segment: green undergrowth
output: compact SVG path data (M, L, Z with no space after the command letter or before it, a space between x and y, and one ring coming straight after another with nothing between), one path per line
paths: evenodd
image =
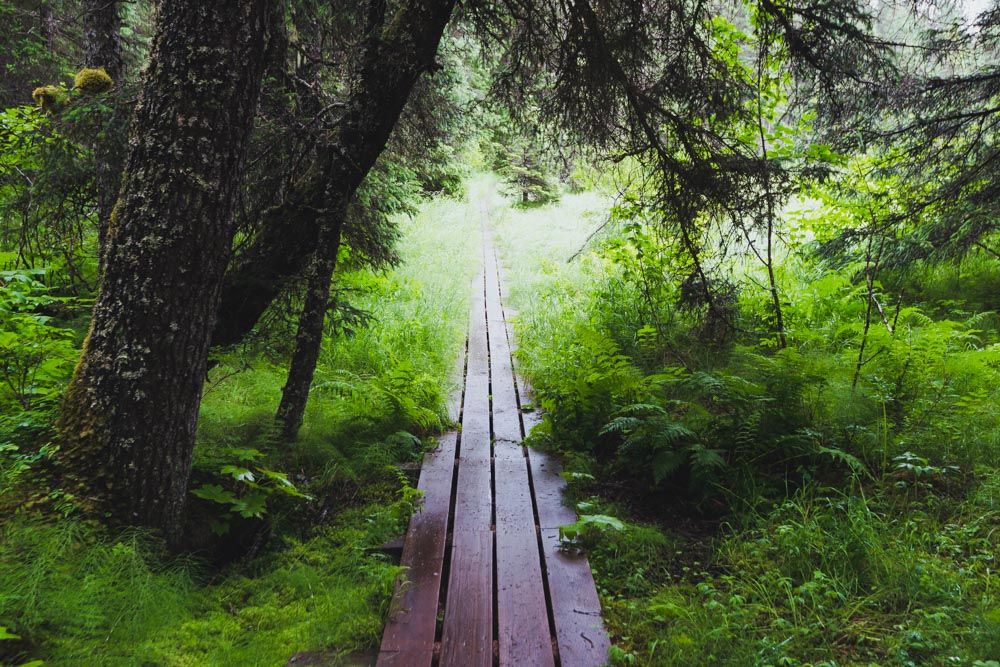
M444 425L446 400L455 380L452 371L464 341L469 299L467 284L478 269L478 221L470 217L465 202L445 198L429 201L414 218L401 218L403 263L390 272L351 271L338 275L337 288L349 294L351 308L363 313L366 324L325 338L301 434L283 453L288 466L312 468L345 460L364 450L363 459L378 459L376 442L402 429L421 435L439 432ZM224 358L212 374L203 403L197 455L243 443L268 442L268 431L284 380L284 366L258 356L248 359L236 353Z
M356 508L339 516L335 526L321 528L307 540L284 539L260 558L213 574L202 561L166 558L154 540L138 532L110 542L96 530L68 520L56 526L17 522L6 524L0 546L0 586L3 618L20 637L0 646L6 664L19 664L19 660L42 659L46 665L182 665L282 665L295 650L313 648L345 653L371 645L379 639L397 567L366 552L388 537L389 510L375 505Z
M748 263L733 264L733 289L719 303L736 327L729 330L705 307L678 307L691 297L676 273L672 240L620 212L609 216L610 199L588 193L565 195L559 203L524 211L498 203L494 217L511 280L510 306L518 312L519 360L547 416L530 439L564 456L581 521L566 532L589 551L613 642L613 665L996 665L1000 657L1000 592L996 586L1000 428L996 412L1000 346L994 300L995 259L973 255L960 267L925 267L886 277L878 297L886 302L905 283L908 300L865 329L865 284L857 279L858 267L832 267L803 248L791 248L778 266L788 345L782 350L773 328L764 271Z
M192 479L190 532L194 551L181 558L168 555L154 539L138 531L111 540L102 530L56 514L54 524L17 516L5 519L0 536L0 637L0 664L18 665L35 660L57 666L268 666L284 664L296 651L315 651L343 655L378 644L398 569L376 549L402 532L419 496L398 464L418 459L447 423L445 400L454 385L453 368L464 342L469 303L469 281L479 269L479 221L466 202L443 198L426 201L414 217L400 219L402 265L388 272L344 271L335 284L364 317L326 337L301 435L295 442L283 443L272 425L285 376L282 355L254 348L227 353L212 370L204 397ZM14 502L13 483L28 478L47 454L37 450L37 427L3 451L1 499ZM72 499L62 498L67 513L72 511Z
M984 478L969 501L959 502L933 497L903 502L888 488L874 494L809 485L766 513L752 515L740 529L729 525L716 536L695 538L659 528L627 523L622 530L594 537L590 556L601 593L604 616L615 638L614 665L987 665L1000 654L1000 596L996 587L994 535L1000 523L996 473Z

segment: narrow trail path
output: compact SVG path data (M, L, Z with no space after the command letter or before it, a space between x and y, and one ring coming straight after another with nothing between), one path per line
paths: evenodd
M451 400L452 418L462 423L461 432L442 435L440 447L425 455L418 486L425 493L422 510L413 516L406 535L402 557L406 581L398 584L378 657L378 666L440 667L597 667L607 661L609 642L602 621L599 600L586 556L560 550L558 527L576 521L575 512L561 503L564 482L555 463L543 454L522 446L523 437L537 421L536 415L521 409L531 390L517 374L512 357L513 338L502 303L506 294L484 203L483 208L483 271L474 282L467 348L463 362L464 384Z

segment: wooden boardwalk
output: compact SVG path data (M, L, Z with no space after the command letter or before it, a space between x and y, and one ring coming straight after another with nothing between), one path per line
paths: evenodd
M559 549L558 527L577 520L574 511L562 504L563 481L553 460L522 445L522 437L534 424L534 413L521 411L521 401L531 392L515 370L512 355L513 341L502 304L504 289L490 230L483 227L483 270L474 283L463 387L452 399L453 419L462 423L461 432L444 435L439 448L425 455L418 486L425 493L422 510L413 516L406 535L401 564L407 568L404 582L398 583L377 662L378 666L440 667L596 667L606 662L609 645L591 572L586 557Z

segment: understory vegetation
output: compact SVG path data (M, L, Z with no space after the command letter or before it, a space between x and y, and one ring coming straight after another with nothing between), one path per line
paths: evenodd
M45 522L18 508L24 487L16 481L44 471L53 445L33 446L51 415L47 392L57 392L72 367L74 331L54 328L50 336L21 337L7 345L21 359L32 358L30 346L50 345L32 380L31 405L5 411L1 503L7 516L0 534L0 624L6 628L0 646L1 664L90 665L279 665L297 651L319 651L334 657L378 645L399 567L378 549L401 534L418 500L415 484L399 465L417 460L447 422L445 399L452 390L454 361L464 344L470 282L479 262L478 222L461 199L438 198L424 202L415 217L398 219L407 254L398 268L382 273L346 269L337 279L346 311L364 319L364 325L337 318L323 351L302 434L293 444L281 441L272 421L284 376L279 367L281 336L265 335L256 344L224 354L212 370L204 400L192 481L192 546L185 556L169 556L159 539L137 528L118 537L75 517ZM32 500L72 513L73 499L53 491L55 497ZM40 285L23 277L9 283L5 294L30 293ZM23 326L15 309L10 326Z
M950 265L924 266L885 275L877 297L886 300L887 320L864 328L865 289L847 268L818 257L813 243L791 246L779 265L788 346L765 334L770 302L759 297L765 278L752 267L738 268L725 307L733 328L719 327L708 308L685 310L674 305L684 297L669 281L671 241L639 225L607 196L567 195L557 206L529 211L506 210L497 216L505 255L513 267L511 299L516 310L522 368L534 385L546 421L530 436L534 444L560 452L568 463L574 500L583 518L577 529L591 559L609 626L614 636L613 663L624 665L992 665L1000 653L1000 595L996 578L1000 522L1000 425L996 420L998 349L995 259L984 254ZM911 298L897 307L892 297L903 284ZM868 351L858 368L859 349L866 335ZM807 237L811 222L804 217L797 231Z

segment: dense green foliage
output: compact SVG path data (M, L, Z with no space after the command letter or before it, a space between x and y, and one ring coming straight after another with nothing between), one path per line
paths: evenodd
M125 71L119 82L83 65L88 36L78 20L97 6L86 0L17 0L0 5L0 511L0 663L19 665L274 665L301 649L340 656L377 645L398 569L377 548L399 534L420 500L409 469L448 425L445 408L467 321L469 279L478 271L480 218L488 212L510 269L521 368L532 381L545 419L529 439L563 457L580 520L561 529L565 542L590 554L612 639L614 665L999 665L1000 597L996 584L1000 506L1000 258L997 246L1000 14L995 2L973 24L953 2L607 0L462 2L428 62L388 61L426 31L399 24L420 3L298 0L282 4L246 156L227 275L237 306L262 288L267 298L241 319L214 347L201 402L182 543L170 545L147 529L110 530L73 488L54 423L90 323L86 314L101 288L103 233L115 233L114 198L158 5L146 0L118 5ZM319 246L339 249L317 309L326 325L302 430L290 438L274 422ZM413 69L413 94L381 88L402 69ZM358 138L383 120L394 129L371 146ZM361 175L361 186L330 196L344 177ZM399 101L400 114L368 122Z
M214 370L205 397L192 488L198 522L190 530L203 543L198 556L170 557L156 539L139 530L117 537L72 518L53 524L12 509L22 498L22 480L43 469L52 445L41 446L51 419L51 396L66 380L74 355L74 336L44 316L23 314L24 309L71 305L44 295L35 279L22 273L4 275L5 403L0 503L10 515L0 538L0 624L21 639L0 642L0 659L4 664L40 658L47 665L280 665L296 650L345 654L377 644L398 569L376 549L399 534L413 509L417 493L396 466L418 457L441 427L454 359L463 343L469 296L466 286L477 266L476 230L463 202L441 198L423 203L416 217L399 219L406 255L400 268L378 275L347 263L337 283L350 292L353 307L367 314L368 325L349 335L338 325L327 342L301 438L290 445L275 438L271 424L284 373L274 359L251 349L226 355ZM73 502L53 489L47 506L71 514ZM212 486L239 502L219 504L198 491ZM29 384L8 388L16 370L26 368ZM249 551L255 557L224 563ZM284 479L296 493L282 493Z
M887 306L886 321L864 328L866 288L856 268L836 266L810 253L810 244L788 248L779 266L789 344L782 350L769 330L769 300L760 296L760 266L746 265L737 273L744 289L734 290L726 311L737 331L721 332L708 309L679 309L684 287L670 281L671 240L634 223L615 208L604 231L577 256L589 233L608 219L607 204L590 194L568 197L559 208L503 215L500 229L518 280L511 296L520 312L521 357L547 419L532 439L563 453L579 476L574 489L583 514L626 518L626 526L584 531L611 626L619 641L614 660L621 664L984 664L997 656L996 533L1000 436L996 416L997 318L975 295L992 292L992 257L966 259L961 289L955 289L958 266L920 275L906 273L907 293L927 295L904 306ZM798 226L800 236L831 219L803 217ZM858 367L858 349L866 338L869 351ZM686 522L676 519L680 507L687 507Z

